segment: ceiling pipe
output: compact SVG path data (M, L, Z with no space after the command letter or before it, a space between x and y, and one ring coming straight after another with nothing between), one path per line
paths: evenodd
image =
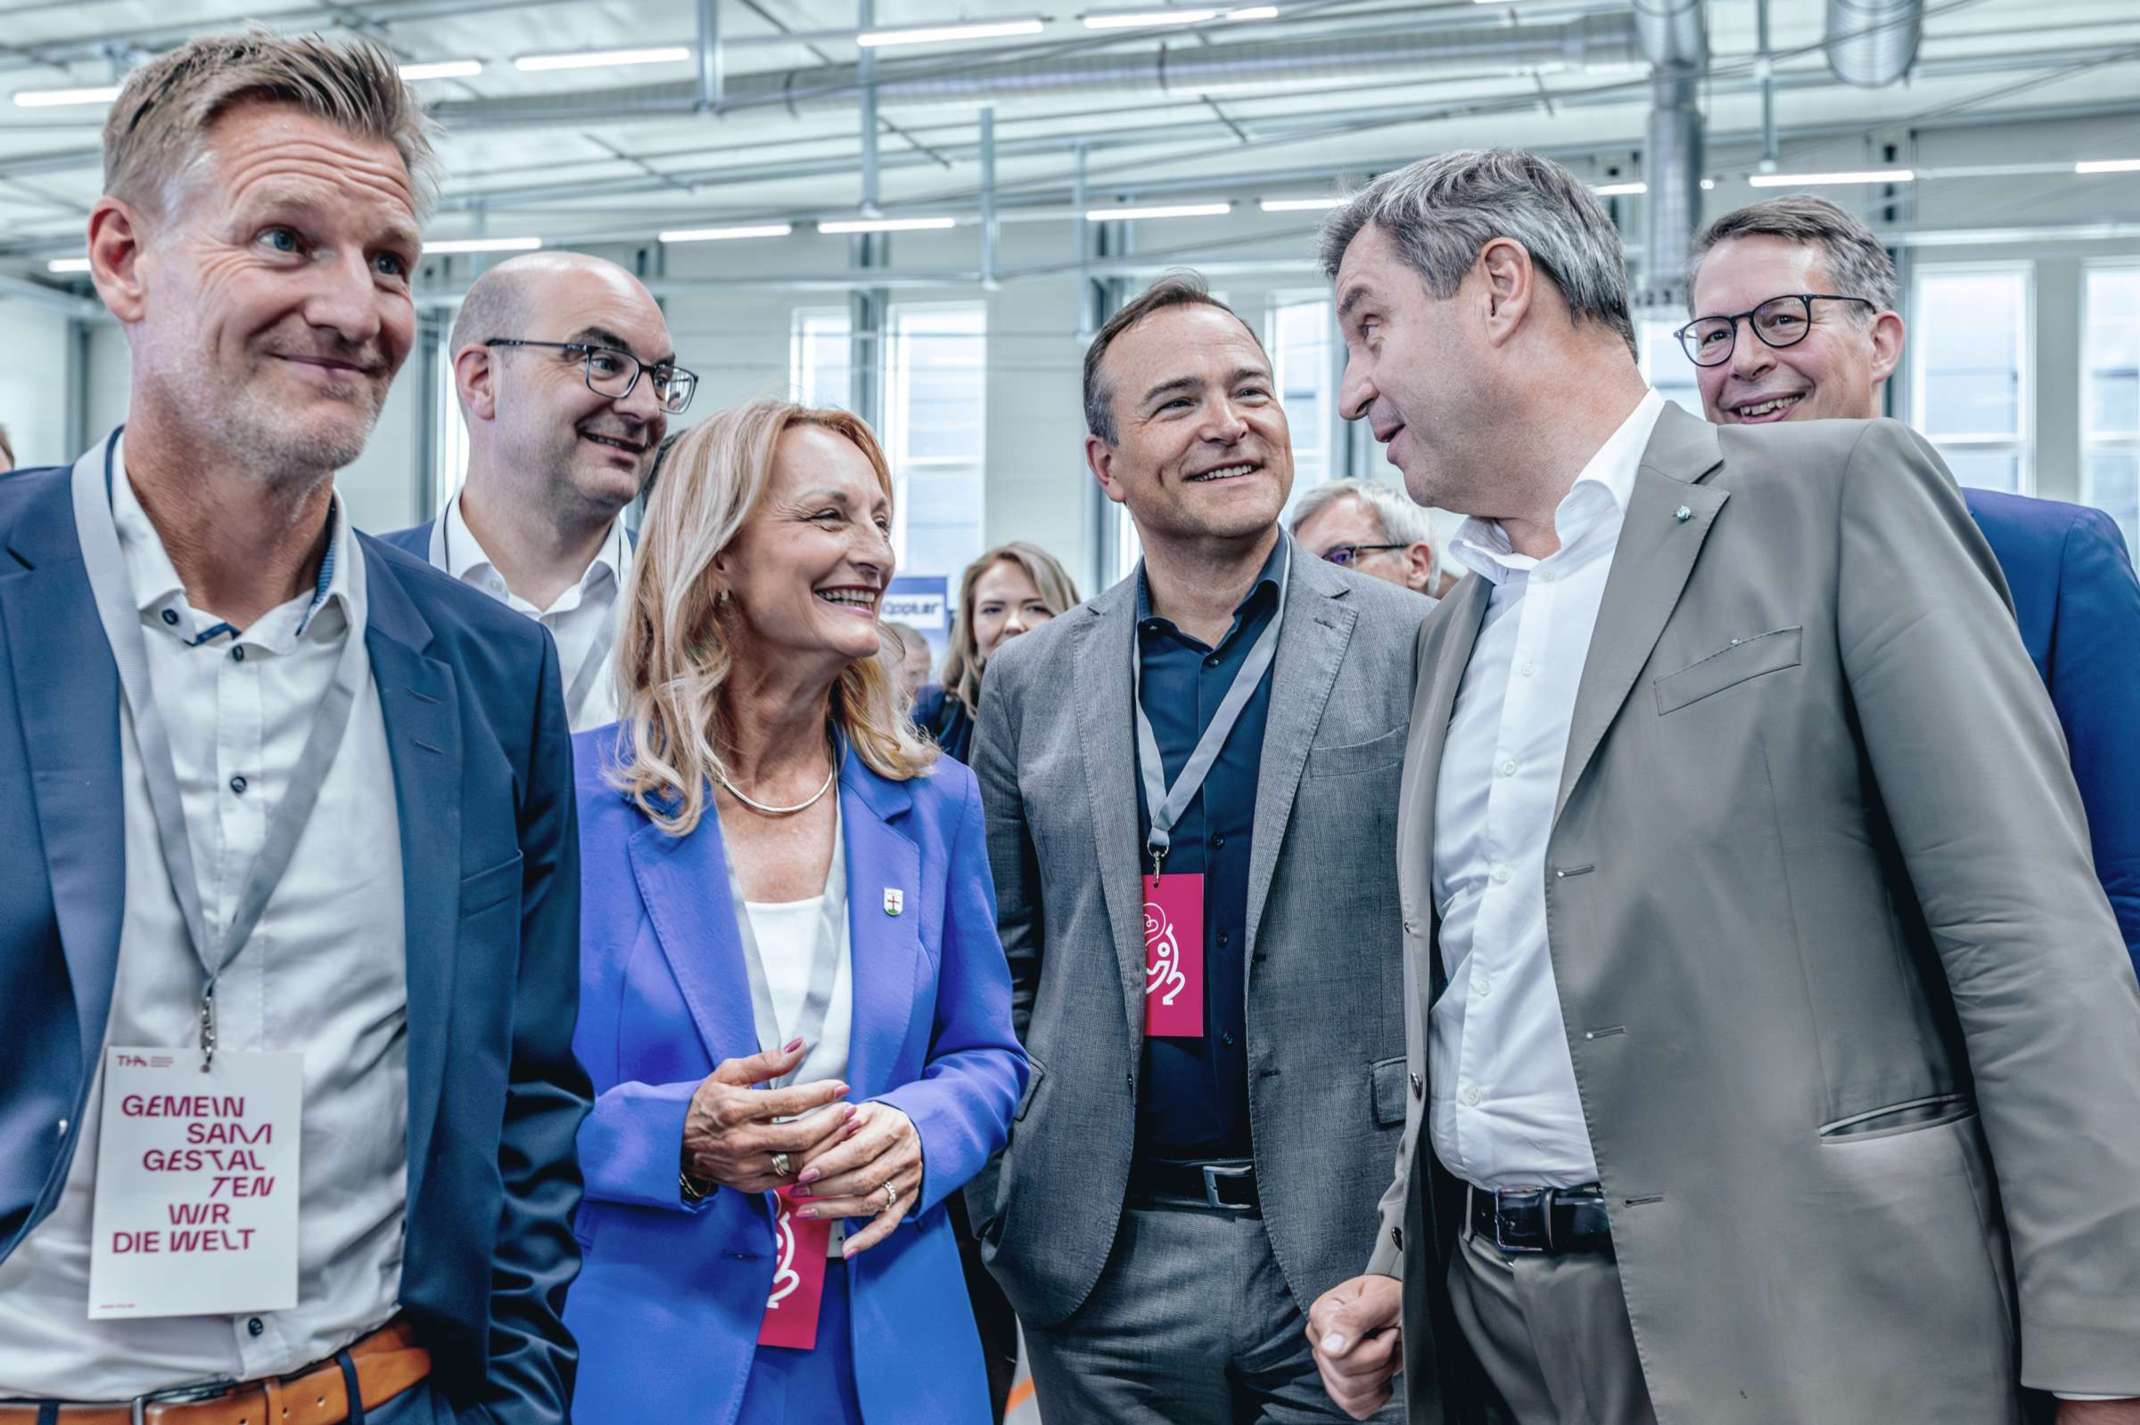
M1700 219L1703 157L1703 121L1697 100L1709 57L1703 0L1635 0L1635 28L1644 54L1651 62L1652 105L1646 126L1645 155L1647 229L1639 305L1649 307L1678 306L1684 301L1684 276L1693 232Z
M1898 81L1913 67L1922 36L1924 12L1922 0L1827 0L1825 45L1829 68L1843 82L1862 87L1882 87Z

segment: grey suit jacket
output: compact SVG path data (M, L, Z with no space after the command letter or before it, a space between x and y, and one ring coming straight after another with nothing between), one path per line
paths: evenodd
M1644 455L1580 685L1545 874L1551 959L1586 1119L1606 1192L1624 1292L1651 1395L1663 1425L1905 1420L2004 1425L2019 1418L2017 1387L2140 1394L2140 994L2090 860L2084 818L2053 711L2016 632L1997 565L1931 447L1894 422L1819 422L1718 430L1668 406ZM1476 575L1460 585L1424 629L1397 855L1407 929L1407 1041L1414 1072L1426 1074L1426 1014L1440 982L1430 861L1442 742L1489 594ZM1407 1390L1414 1424L1470 1415L1469 1363L1446 1315L1445 1260L1456 1224L1414 1100L1371 1267L1405 1279Z
M1358 1271L1358 1256L1405 1112L1398 897L1387 870L1407 728L1416 631L1427 606L1417 595L1302 555L1292 565L1259 775L1247 917L1250 1118L1263 1210L1278 1262L1301 1305ZM1133 1153L1143 1020L1144 965L1131 685L1136 575L998 650L987 669L974 745L1018 1030L1032 1060L1031 1079L1003 1158L968 1191L989 1267L1024 1320L1046 1326L1070 1316L1097 1283L1117 1232Z

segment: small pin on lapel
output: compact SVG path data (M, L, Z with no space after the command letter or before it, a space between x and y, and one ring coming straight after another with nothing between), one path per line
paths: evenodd
M1674 512L1675 522L1684 523L1691 520L1693 513L1690 507L1681 504Z
M895 917L900 916L903 911L903 890L896 888L885 888L883 895L883 907L886 914Z

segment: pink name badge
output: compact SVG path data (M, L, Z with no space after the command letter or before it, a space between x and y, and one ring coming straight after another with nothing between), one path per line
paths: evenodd
M1147 1037L1202 1037L1204 1033L1204 939L1203 932L1204 878L1202 874L1144 875L1145 995Z
M790 1195L795 1188L783 1189L777 1198L775 1274L757 1344L801 1350L814 1350L822 1301L831 1223L823 1219L806 1219L794 1216Z

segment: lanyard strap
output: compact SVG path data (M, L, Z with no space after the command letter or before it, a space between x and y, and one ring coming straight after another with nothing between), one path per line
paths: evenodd
M822 1036L834 989L841 944L841 929L846 911L846 871L841 817L836 802L833 851L821 900L818 928L805 1000L795 1034L813 1048ZM755 1030L761 1051L771 1052L783 1042L773 1006L766 968L742 889L731 860L726 868L751 994ZM800 1062L792 1072L768 1084L778 1089L794 1082L802 1070Z
M612 551L611 569L614 592L609 616L603 622L566 694L566 712L569 726L578 727L584 722L583 713L598 679L606 667L617 636L617 625L623 614L622 603L631 550L620 516L614 523L608 541L621 547ZM449 526L453 510L458 504L459 496L434 519L428 561L443 572L452 573Z
M368 670L361 622L351 620L330 683L319 700L287 788L270 817L264 842L244 878L221 937L214 935L205 917L169 736L151 682L145 643L113 517L112 494L118 431L105 446L101 479L87 456L74 467L72 496L85 570L109 642L133 724L164 863L191 945L205 972L200 1019L204 1073L212 1064L216 1037L214 993L217 980L240 955L286 869L346 733L357 692ZM362 552L354 550L346 574L353 590L352 609L361 602Z
M1279 575L1277 608L1250 650L1172 787L1164 786L1164 767L1152 725L1141 703L1142 649L1132 638L1133 703L1139 768L1149 821L1145 847L1153 859L1154 875L1159 874L1170 845L1170 833L1202 786L1243 711L1274 659L1284 612L1292 555L1291 541L1287 541Z

